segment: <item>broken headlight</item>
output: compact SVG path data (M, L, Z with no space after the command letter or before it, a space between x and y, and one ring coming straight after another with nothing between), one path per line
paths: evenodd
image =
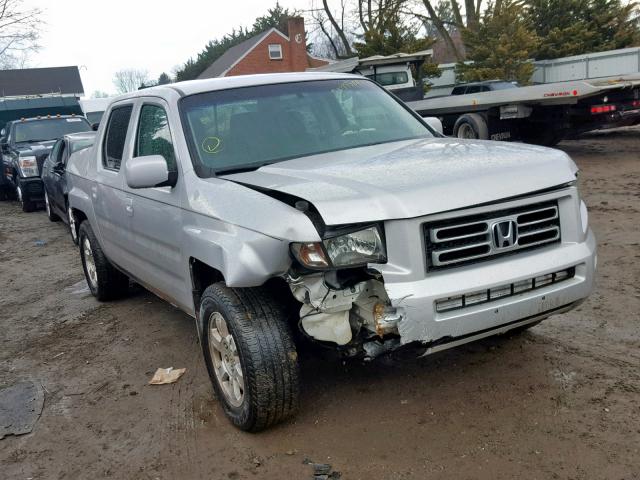
M381 231L378 226L372 226L364 229L327 237L320 243L292 243L291 248L292 252L298 261L308 268L316 269L331 268L343 268L361 266L371 263L386 263L386 251Z
M22 157L19 157L18 161L21 172L24 177L29 177L38 176L38 171L37 164L35 156L26 156Z

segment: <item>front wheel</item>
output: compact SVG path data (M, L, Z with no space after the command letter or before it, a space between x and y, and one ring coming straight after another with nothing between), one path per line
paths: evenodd
M238 428L248 431L258 431L280 422L294 414L297 409L299 392L299 369L296 349L283 311L266 291L260 288L230 289L220 282L207 287L202 297L199 312L204 328L202 339L204 358L215 391L227 416Z
M80 226L79 235L81 260L87 283L91 292L98 300L103 301L111 300L124 296L128 290L128 277L115 268L108 260L104 254L96 238L88 221L84 221Z
M53 213L48 194L46 190L46 188L44 193L45 199L45 208L47 216L48 217L50 221L55 222L59 221L60 219L57 214Z
M17 198L21 205L23 212L32 212L35 208L33 202L32 202L24 195L21 184L16 187L16 192Z
M72 242L76 245L78 245L78 229L75 215L72 208L67 204L67 221Z

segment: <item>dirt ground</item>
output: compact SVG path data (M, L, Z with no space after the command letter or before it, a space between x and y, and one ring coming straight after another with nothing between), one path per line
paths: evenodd
M581 166L580 184L599 243L598 289L579 309L550 319L520 337L491 339L422 359L406 352L367 364L330 363L313 357L303 359L303 385L300 412L296 419L260 434L243 434L232 427L216 401L203 362L192 319L142 289L115 303L98 304L86 291L78 255L63 224L51 224L43 212L24 214L15 202L0 202L0 387L30 378L46 388L44 411L32 434L0 439L0 478L5 479L192 479L312 479L312 470L305 460L328 463L346 480L369 479L639 479L640 471L640 128L598 134L560 144ZM187 367L187 372L175 385L147 386L156 367Z

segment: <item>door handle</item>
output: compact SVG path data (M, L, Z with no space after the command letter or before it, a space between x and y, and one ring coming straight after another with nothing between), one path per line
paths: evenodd
M126 198L125 201L125 210L128 216L133 216L134 212L133 203L133 199L131 198Z

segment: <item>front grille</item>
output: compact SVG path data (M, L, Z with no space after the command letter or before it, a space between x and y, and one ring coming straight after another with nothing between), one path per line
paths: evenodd
M424 233L426 238L428 269L439 269L452 267L493 258L497 256L540 247L560 241L560 222L557 202L553 201L488 213L435 222L424 225Z
M435 303L437 312L440 313L461 309L472 306L487 303L505 298L514 296L521 293L527 292L574 278L575 274L575 266L571 268L508 284L501 285L493 288L470 292L452 297L437 299Z

